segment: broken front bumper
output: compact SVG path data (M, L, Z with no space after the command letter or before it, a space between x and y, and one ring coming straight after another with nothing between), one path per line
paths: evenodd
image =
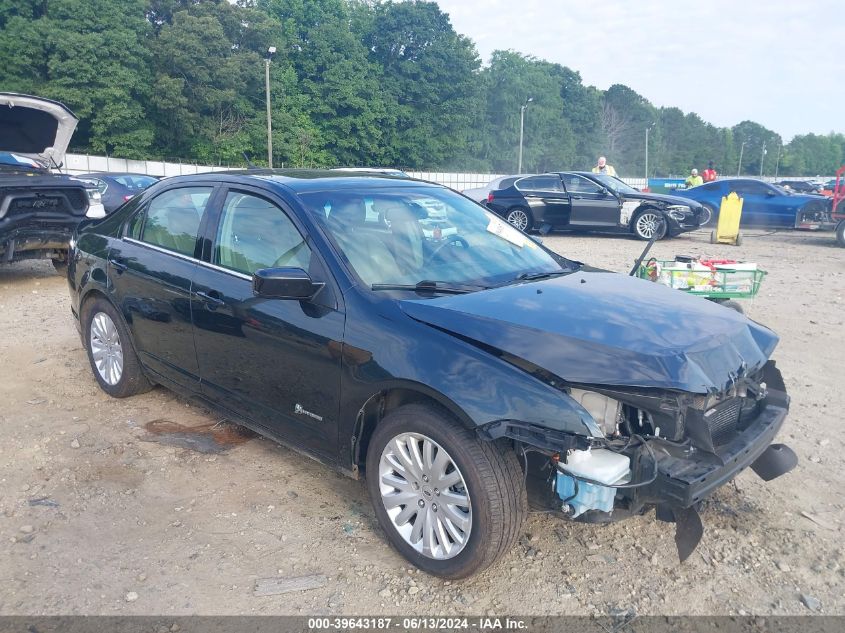
M754 421L727 444L719 447L715 453L707 453L690 446L682 447L656 442L652 444L657 461L657 477L653 484L638 490L639 503L658 503L684 508L691 507L734 478L744 469L755 464L768 451L788 412L788 407L768 403ZM790 467L774 476L788 472L795 464ZM647 470L650 465L643 464L643 470Z

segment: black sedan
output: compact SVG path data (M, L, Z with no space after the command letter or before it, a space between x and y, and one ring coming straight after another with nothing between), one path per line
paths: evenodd
M114 211L126 202L160 180L156 177L142 174L122 173L92 173L76 176L95 186L101 194L106 213L110 213Z
M677 522L680 558L688 556L703 533L695 504L749 465L768 480L794 467L794 453L772 442L787 414L789 399L771 356L778 339L770 330L720 306L650 282L590 268L555 254L474 202L442 186L388 176L312 171L293 172L252 171L178 177L156 184L111 215L79 227L68 272L72 306L95 379L106 393L119 398L141 393L156 383L195 398L265 435L304 452L353 477L364 476L376 516L390 542L415 565L433 574L457 579L478 572L507 552L520 536L529 496L567 520L599 522L640 514L658 505L661 519ZM430 209L447 217L454 234L422 230Z
M699 203L672 196L640 192L615 177L587 172L559 172L527 177L516 180L509 187L489 193L487 207L521 230L528 231L546 226L551 229L611 232L633 234L640 239L649 240L658 232L658 240L666 235L673 236L699 228L702 207Z
M779 186L791 191L798 193L811 194L821 194L823 187L821 184L809 181L801 180L784 180L777 183Z

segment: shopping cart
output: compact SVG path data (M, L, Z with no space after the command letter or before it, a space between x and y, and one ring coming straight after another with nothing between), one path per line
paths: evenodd
M649 280L695 295L701 296L743 313L741 305L734 299L750 299L756 296L767 273L755 264L730 260L703 260L691 257L679 256L674 260L659 260L652 258L639 265L636 277Z

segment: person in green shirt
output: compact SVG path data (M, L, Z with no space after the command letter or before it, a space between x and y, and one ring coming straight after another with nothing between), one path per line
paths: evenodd
M697 169L693 168L690 173L690 176L685 180L685 184L687 189L695 187L703 184L703 178L699 174Z

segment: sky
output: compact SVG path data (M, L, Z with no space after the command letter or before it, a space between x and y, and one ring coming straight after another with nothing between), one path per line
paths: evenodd
M841 0L768 0L764 2L745 0L700 0L692 3L675 0L435 0L450 16L455 30L473 39L485 64L493 50L510 49L561 64L580 72L584 82L605 89L618 82L627 85L658 106L673 106L696 113L715 125L729 127L749 118L777 132L788 142L794 134L845 132L845 2Z

